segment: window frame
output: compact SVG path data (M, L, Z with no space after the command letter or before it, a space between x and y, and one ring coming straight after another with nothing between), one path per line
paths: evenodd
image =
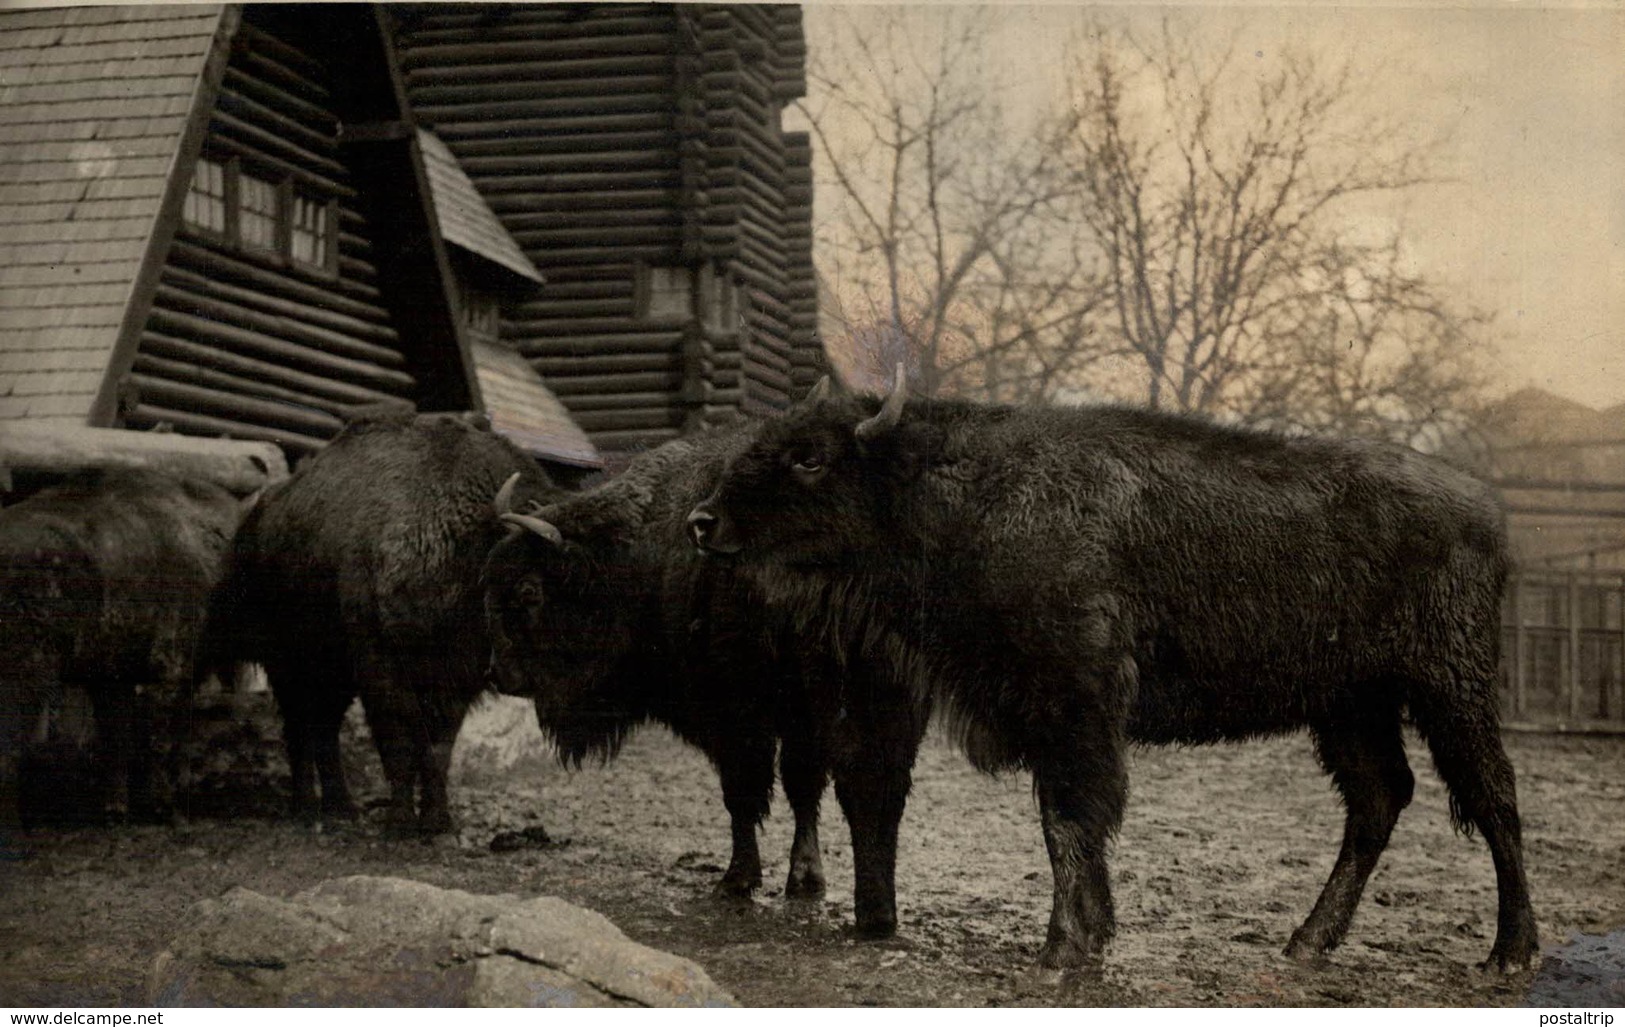
M266 165L254 161L245 170L243 158L237 154L206 151L198 158L222 167L224 214L224 228L217 230L193 220L187 216L184 197L180 214L180 226L185 232L254 259L326 279L339 278L339 205L334 197L323 197L299 188L292 173L274 168L265 174ZM276 206L270 217L273 237L269 245L244 239L242 230L243 198L242 179L245 174L271 186ZM296 200L304 200L322 212L326 233L320 240L319 263L309 262L293 254L294 208ZM187 187L189 197L196 179L195 166Z

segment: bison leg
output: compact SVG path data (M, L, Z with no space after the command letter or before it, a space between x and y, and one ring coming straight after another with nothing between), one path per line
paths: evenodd
M800 735L783 740L780 756L780 774L786 796L794 814L795 824L785 896L791 898L815 898L825 893L826 881L822 863L818 830L819 810L827 778L827 757Z
M459 707L452 710L423 710L424 735L418 752L420 793L419 830L425 835L445 834L454 831L454 823L450 812L447 779L456 738L467 707Z
M1400 814L1412 799L1414 780L1405 757L1397 709L1363 724L1340 723L1314 729L1317 754L1341 793L1346 809L1345 831L1341 849L1333 869L1309 917L1293 934L1284 953L1295 960L1309 962L1338 946L1347 931L1367 881L1387 845L1392 830Z
M857 933L867 937L889 937L896 932L895 868L898 831L911 785L911 769L877 765L854 772L837 770L835 781L836 795L850 828L854 865L854 906Z
M726 746L717 758L726 807L731 821L732 851L729 865L716 889L720 895L746 898L762 884L762 874L757 829L769 812L773 779L773 740L770 735L758 734L722 743Z
M350 792L343 767L340 737L342 719L342 710L339 716L311 725L308 746L320 783L321 796L320 807L323 819L354 821L359 817L359 810Z
M128 819L130 808L130 768L136 745L134 717L136 698L131 690L119 681L94 682L87 690L91 697L96 728L98 773L101 780L104 814L110 821L122 822Z
M1090 727L1065 757L1040 764L1034 768L1035 786L1053 877L1052 911L1040 963L1049 967L1078 967L1098 964L1115 930L1114 906L1110 891L1107 856L1110 840L1121 823L1128 790L1121 743L1107 731Z
M418 763L413 737L418 727L415 701L408 707L390 697L363 694L363 704L390 792L390 799L385 815L385 829L394 834L416 834L417 822L415 805Z
M1484 969L1511 972L1528 966L1538 953L1538 938L1522 859L1521 824L1516 804L1515 773L1500 741L1493 696L1486 688L1488 697L1478 709L1454 702L1441 709L1421 698L1413 697L1413 711L1449 793L1452 819L1460 829L1476 826L1489 846L1497 877L1498 897L1497 935Z

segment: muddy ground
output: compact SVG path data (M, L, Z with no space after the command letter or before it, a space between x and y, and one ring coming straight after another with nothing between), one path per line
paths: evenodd
M636 939L694 958L747 1005L1518 1005L1526 1002L1535 973L1489 978L1473 969L1492 944L1495 902L1493 871L1483 842L1451 834L1443 789L1414 738L1418 791L1373 879L1345 945L1320 969L1299 967L1278 954L1330 869L1341 832L1341 810L1304 737L1192 750L1142 750L1132 756L1132 799L1112 865L1120 931L1101 977L1083 978L1033 972L1050 899L1050 877L1028 780L978 776L954 750L933 739L922 753L903 831L898 873L901 931L893 942L864 942L851 937L851 852L832 792L826 801L823 842L831 889L823 902L787 901L781 895L791 823L781 800L764 833L769 883L755 903L728 903L709 894L728 856L728 829L714 776L702 758L658 729L646 729L612 765L571 774L536 760L499 776L465 771L454 784L462 837L435 845L387 840L372 826L320 834L272 819L196 819L183 828L61 829L35 833L32 860L0 867L0 1005L139 1005L146 967L190 903L237 886L285 896L331 876L390 874L481 893L554 894L602 911ZM1507 745L1518 772L1528 862L1542 938L1548 945L1625 928L1625 738L1508 735ZM493 834L541 823L563 845L498 854L487 848Z

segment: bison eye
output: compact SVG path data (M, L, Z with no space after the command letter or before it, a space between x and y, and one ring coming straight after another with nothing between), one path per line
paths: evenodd
M810 483L820 479L827 470L827 466L822 457L816 454L809 453L802 455L793 462L792 468L797 478L804 483Z

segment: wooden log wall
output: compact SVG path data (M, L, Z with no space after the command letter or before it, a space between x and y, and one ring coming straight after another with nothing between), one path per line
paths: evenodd
M811 297L810 184L805 139L779 131L778 106L804 89L799 8L744 5L446 5L412 7L401 19L397 38L414 115L444 140L488 203L548 282L538 296L504 309L503 335L516 344L601 449L613 451L657 443L740 408L760 412L782 408L819 359L806 304ZM695 310L687 316L650 317L640 307L640 268L688 268ZM732 292L740 298L742 330L721 322L714 307Z
M332 112L327 70L311 57L245 20L235 44L204 146L205 158L237 157L244 169L274 180L290 176L302 195L336 203L337 269L328 272L239 247L181 225L169 254L130 375L134 404L125 411L124 424L139 428L167 422L180 432L276 442L294 454L314 451L339 430L351 408L411 399L416 389L379 291L367 226L357 210L355 185L339 156L338 120Z

